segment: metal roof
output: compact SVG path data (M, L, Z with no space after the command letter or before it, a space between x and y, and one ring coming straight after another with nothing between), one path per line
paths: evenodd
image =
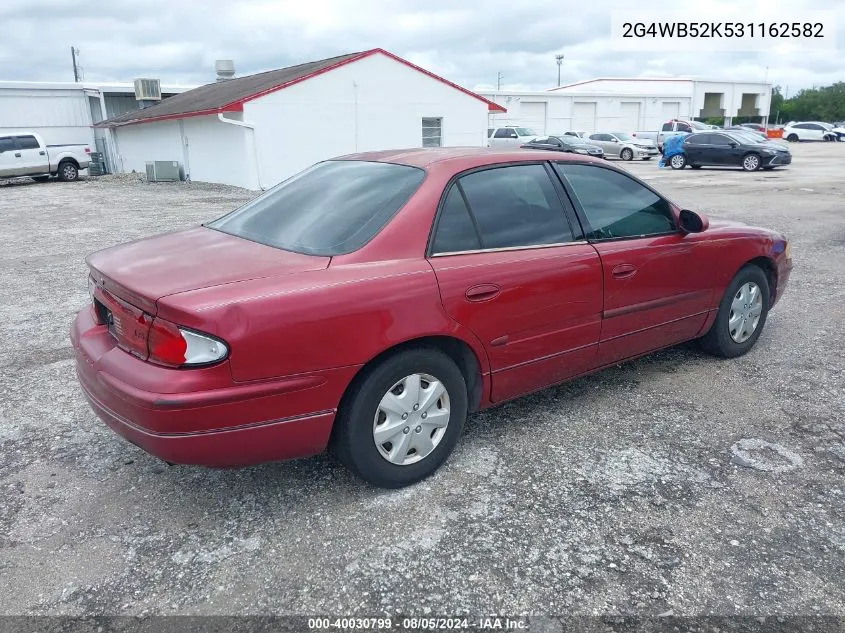
M244 103L329 71L346 64L377 54L382 54L410 67L486 103L490 110L506 112L503 107L382 49L371 49L246 76L229 79L201 86L166 99L155 105L139 110L126 113L102 122L98 126L114 127L133 124L243 110Z

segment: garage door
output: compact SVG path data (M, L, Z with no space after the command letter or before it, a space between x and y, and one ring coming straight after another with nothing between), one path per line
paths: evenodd
M679 118L680 108L680 102L662 102L662 116L663 122Z
M542 135L546 133L546 124L547 102L526 102L522 101L520 109L520 121L521 125L533 129L538 135Z
M620 121L620 127L619 131L629 133L641 129L640 116L640 102L621 102Z
M596 116L596 102L579 102L575 101L573 105L572 130L577 131L595 132Z

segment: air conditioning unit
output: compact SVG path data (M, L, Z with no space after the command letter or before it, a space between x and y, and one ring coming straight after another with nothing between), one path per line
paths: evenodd
M181 164L177 161L150 161L146 163L146 174L148 182L172 182L182 180L181 171Z
M140 78L134 80L134 85L135 99L138 101L162 101L160 80L156 79L146 79Z

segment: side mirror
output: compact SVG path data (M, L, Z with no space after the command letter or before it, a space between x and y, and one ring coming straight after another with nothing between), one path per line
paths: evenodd
M705 231L709 226L709 221L706 217L702 216L695 212L690 210L685 209L680 211L679 218L680 229L685 233L699 233Z
M730 145L733 148L737 148L738 146L738 144L734 142L731 142Z

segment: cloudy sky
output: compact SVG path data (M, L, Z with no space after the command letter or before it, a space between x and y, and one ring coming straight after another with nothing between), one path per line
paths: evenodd
M214 80L214 59L232 58L240 75L375 47L385 48L469 88L494 88L499 71L507 89L545 89L557 83L556 53L563 53L562 84L599 76L688 76L755 81L768 80L795 90L845 80L845 0L742 1L700 0L694 3L618 0L360 0L157 0L104 2L55 0L0 0L0 80L73 80L70 46L78 47L85 81L129 81L138 76L160 78L164 83L197 84ZM713 53L708 54L673 51L623 53L612 49L610 38L610 15L613 10L693 8L702 21L717 19L722 8L731 7L750 22L777 16L780 5L794 13L816 9L835 9L838 50Z

